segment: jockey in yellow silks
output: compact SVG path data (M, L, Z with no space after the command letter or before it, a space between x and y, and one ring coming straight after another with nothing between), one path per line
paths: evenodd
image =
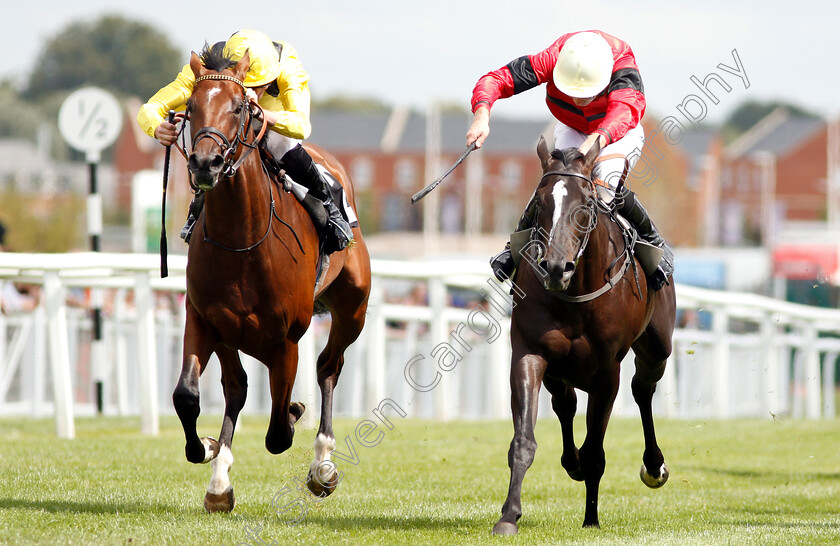
M309 77L302 65L294 48L286 42L275 42L262 32L251 30L242 30L235 33L227 40L204 50L202 56L215 48L223 47L223 54L233 61L240 60L247 49L252 62L243 82L247 89L246 96L262 108L270 130L266 134L264 146L274 159L281 162L290 176L308 189L309 194L323 202L329 218L324 235L324 249L327 254L345 248L352 237L350 226L332 201L327 182L300 143L311 134ZM177 123L183 120L184 113L176 114L176 125L165 120L169 110L182 110L191 95L196 79L188 63L171 83L159 90L140 109L136 120L145 132L167 146L175 143L179 132ZM190 216L181 235L187 241L203 200L198 195L190 209Z

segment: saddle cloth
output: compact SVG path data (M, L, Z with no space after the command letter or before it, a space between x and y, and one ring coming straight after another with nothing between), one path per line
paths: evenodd
M319 171L327 182L333 201L337 206L342 215L348 222L351 228L359 226L358 217L348 201L343 187L327 169L319 164L315 164ZM293 180L287 172L285 176L286 191L293 193L300 202L305 196L308 192L307 188Z

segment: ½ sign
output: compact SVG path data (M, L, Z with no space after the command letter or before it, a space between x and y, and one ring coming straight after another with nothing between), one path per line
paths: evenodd
M112 144L119 134L122 124L122 111L118 102L111 94L101 89L93 87L85 87L74 92L62 103L58 117L58 124L60 132L69 145L76 149L87 153L90 160L98 161L100 152Z

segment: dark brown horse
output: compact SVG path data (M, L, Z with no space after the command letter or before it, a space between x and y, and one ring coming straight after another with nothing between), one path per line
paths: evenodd
M235 502L228 474L233 461L231 446L237 417L245 402L248 381L238 355L239 350L261 361L268 367L272 405L265 445L268 451L277 455L292 446L294 426L306 408L290 399L298 364L298 342L310 324L315 299L330 309L332 320L328 343L317 359L317 376L321 394L321 420L315 443L315 459L310 467L308 485L315 495L329 495L337 484L337 470L329 460L336 443L332 428L332 395L344 362L344 350L357 338L363 327L370 288L370 259L360 230L354 227L355 245L332 254L325 278L315 294L319 239L309 215L291 194L285 194L264 170L259 153L251 153L258 137L259 120L246 99L242 82L251 61L247 53L231 70L203 65L194 52L190 63L197 80L188 103L193 146L188 162L194 184L205 191L205 204L188 251L186 318L182 371L172 398L186 436L186 458L192 463L212 462L213 474L203 503L208 511L231 511ZM214 351L221 362L225 409L219 440L198 437L195 424L200 411L198 381ZM314 160L326 167L343 186L350 205L354 203L353 189L347 174L335 158L314 146L307 147Z
M628 251L621 229L597 198L590 176L599 151L597 144L585 157L575 149L551 152L542 138L537 149L544 173L537 190L537 231L526 250L533 250L519 268L514 280L514 306L511 329L512 359L511 382L514 435L507 458L511 473L508 495L493 531L499 534L515 534L521 513L521 491L524 475L533 462L537 445L534 433L541 382L552 395L552 407L561 422L563 445L561 463L572 479L586 482L585 526L598 527L598 486L605 468L604 437L619 384L620 363L631 346L636 356L632 392L641 414L645 441L641 478L649 487L659 487L667 481L668 471L656 440L650 403L658 380L662 377L670 351L675 315L674 281L658 292L649 290L639 263ZM575 387L588 393L586 438L578 451L573 438L573 420L577 404Z

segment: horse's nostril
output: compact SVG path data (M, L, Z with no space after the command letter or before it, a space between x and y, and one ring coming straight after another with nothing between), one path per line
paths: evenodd
M569 273L574 272L575 268L575 266L574 262L566 262L564 270L564 273Z
M224 163L224 157L220 154L216 154L213 158L210 164L210 168L213 170L220 170Z

